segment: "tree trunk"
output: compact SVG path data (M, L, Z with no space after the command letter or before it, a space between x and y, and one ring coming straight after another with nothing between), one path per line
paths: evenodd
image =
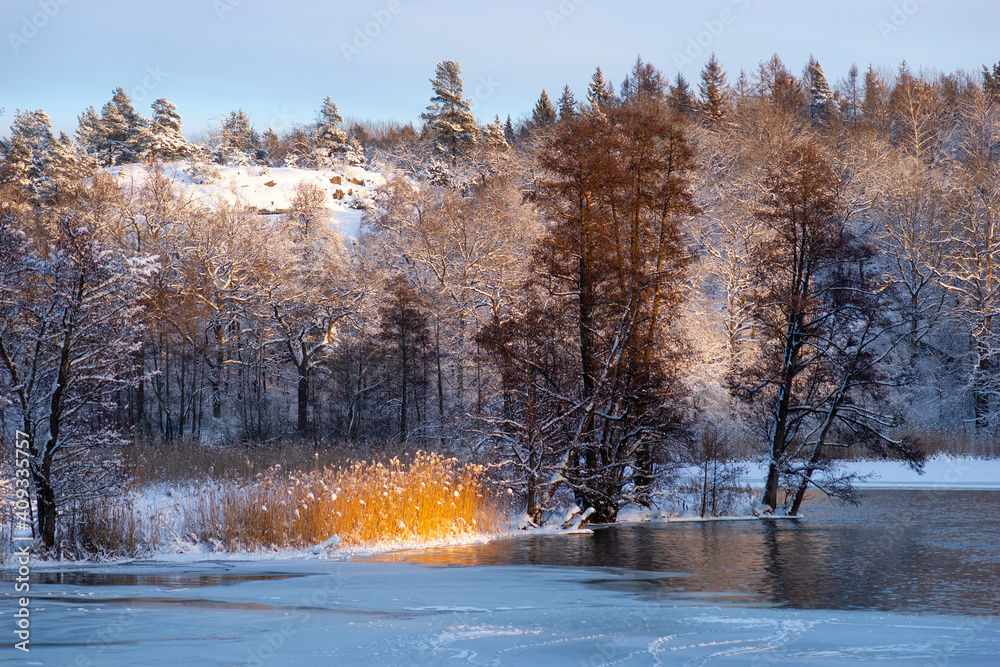
M761 503L770 507L773 512L777 506L778 485L780 472L779 463L784 455L786 443L786 430L791 392L791 384L793 379L796 354L794 347L786 350L786 357L784 377L779 389L774 414L774 430L771 449L771 458Z
M297 430L301 438L307 438L309 434L308 411L309 381L309 364L304 360L297 365L298 373L297 400Z
M975 413L977 429L984 429L988 427L989 413L989 399L988 392L981 389L977 386L975 393ZM977 385L981 385L987 382L991 366L988 345L980 338L976 343L979 360L977 369L978 373L978 380ZM991 318L987 318L985 329L989 332Z
M445 444L445 437L444 433L445 427L444 423L445 419L445 404L443 386L443 374L441 360L440 337L440 320L435 320L435 351L437 379L438 410L440 443L443 448Z
M222 418L221 377L223 369L224 359L222 327L221 324L216 324L214 330L217 348L215 364L211 369L211 381L213 418L218 420Z
M407 401L408 389L408 362L407 347L408 343L404 334L401 343L401 368L400 411L399 424L400 440L405 442L407 435L407 417L408 405Z

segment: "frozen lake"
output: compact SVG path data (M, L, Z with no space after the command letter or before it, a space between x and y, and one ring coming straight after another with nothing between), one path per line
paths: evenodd
M589 539L555 539L541 536L378 556L379 560L476 565L542 565L613 568L660 573L643 584L630 579L627 590L662 600L710 595L715 599L747 604L769 604L799 608L868 610L1000 616L1000 490L865 490L861 506L853 507L826 500L804 504L805 520L741 521L652 524L621 524L598 530Z
M872 492L861 509L814 503L805 521L630 525L597 530L593 534L510 538L488 544L382 556L378 561L285 560L157 562L55 569L36 567L32 587L31 654L15 651L10 638L0 649L0 663L54 665L513 665L802 664L995 665L1000 651L1000 613L995 592L1000 581L1000 491L881 491ZM9 582L0 609L9 628L15 607Z

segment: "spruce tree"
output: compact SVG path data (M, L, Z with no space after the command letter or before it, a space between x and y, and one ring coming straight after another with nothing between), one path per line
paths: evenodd
M613 87L610 83L605 80L602 70L599 66L592 77L592 81L588 88L587 98L592 111L598 113L602 113L606 111L613 102L615 98Z
M841 107L829 85L819 62L811 57L808 67L811 82L810 93L811 97L810 110L811 116L814 122L825 123L832 117L838 115Z
M641 98L652 100L662 100L666 92L667 84L661 72L650 63L643 61L638 55L631 71L626 77L622 84L621 91L621 99L630 101Z
M577 112L577 103L574 95L569 86L566 85L558 102L559 120L565 120L574 117Z
M992 66L992 73L986 65L983 65L983 91L987 100L993 103L1000 103L1000 63L997 63Z
M516 137L511 118L509 114L504 125L504 132L506 141L509 145L513 145L515 141Z
M678 73L674 81L670 86L669 90L668 101L671 110L680 115L687 116L692 112L695 102L693 94L687 81L681 73Z
M471 100L463 99L463 82L460 63L456 61L443 61L437 65L434 79L430 80L434 94L431 99L431 103L420 117L425 121L438 149L451 155L453 165L457 164L458 149L464 144L475 143L478 130L474 114L471 110Z
M699 89L701 96L701 109L706 125L715 126L724 120L728 112L730 103L730 93L725 72L713 52L701 72L701 82Z
M533 110L532 121L536 126L545 126L549 125L557 120L557 112L544 88Z

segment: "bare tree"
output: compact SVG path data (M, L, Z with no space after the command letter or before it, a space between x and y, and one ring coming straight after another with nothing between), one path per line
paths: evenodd
M976 426L984 429L996 425L996 412L992 407L1000 396L1000 380L996 359L1000 342L994 321L1000 302L1000 279L997 275L997 253L1000 248L1000 168L997 161L997 147L1000 142L1000 114L995 104L990 102L980 93L962 108L962 129L958 138L958 167L951 213L953 229L949 242L954 254L944 277L944 285L956 296L959 305L956 314L970 337L972 357L969 374L969 383L974 397Z
M740 387L747 397L764 401L770 410L768 433L770 444L768 471L761 502L775 510L782 476L788 478L794 491L790 512L797 512L809 484L846 499L852 498L848 477L817 480L812 473L830 468L826 450L857 442L884 456L895 452L919 467L921 456L909 443L889 435L899 421L879 409L879 392L884 386L881 367L905 336L902 323L888 315L879 285L870 285L863 268L872 250L846 227L840 184L827 157L815 145L807 143L790 149L771 169L768 178L769 188L757 213L766 230L754 247L756 318L762 335L762 357L745 376L751 383Z
M30 444L32 482L37 506L37 525L43 546L49 550L56 545L57 509L66 503L95 494L120 481L108 472L105 462L91 453L96 448L124 443L111 415L113 394L129 382L143 328L140 300L143 282L158 268L155 261L147 257L130 257L108 250L96 241L71 210L61 210L55 225L59 232L56 246L41 253L21 242L19 247L7 248L18 265L0 285L0 329L0 373L5 376L4 394ZM6 228L2 231L6 245L17 245L17 234Z

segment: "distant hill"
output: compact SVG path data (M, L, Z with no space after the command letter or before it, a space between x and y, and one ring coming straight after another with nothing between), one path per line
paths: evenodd
M340 234L349 238L357 236L363 208L370 204L374 188L384 184L386 179L379 173L352 166L331 170L318 170L284 167L280 168L254 165L226 166L181 161L162 164L163 173L173 179L193 197L208 204L218 201L236 202L238 198L264 215L284 214L289 207L297 186L302 181L312 182L328 192L327 206L332 211ZM134 179L140 182L148 173L146 164L129 164L108 169L124 181Z

